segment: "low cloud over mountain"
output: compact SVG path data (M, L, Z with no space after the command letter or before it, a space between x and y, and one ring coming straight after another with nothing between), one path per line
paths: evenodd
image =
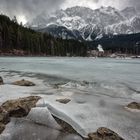
M84 6L89 7L93 9L100 8L98 7L105 6L112 6L118 9L122 9L128 6L132 6L135 7L140 10L140 4L139 0L79 0L81 1L77 0L0 0L0 12L1 12L8 15L8 16L13 17L15 14L17 17L22 16L26 17L26 20L29 21L29 20L37 15L38 15L45 11L45 12L49 13L50 11L54 11L54 10L62 8L66 8L74 6Z

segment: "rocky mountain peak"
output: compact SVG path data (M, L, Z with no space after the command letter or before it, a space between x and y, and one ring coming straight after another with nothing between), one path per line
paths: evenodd
M81 38L85 40L93 40L102 36L105 34L127 34L140 32L140 17L137 13L136 9L132 7L128 7L121 11L110 6L108 7L101 7L97 9L94 10L87 7L84 7L77 6L69 8L68 8L64 10L58 10L49 15L43 14L36 17L30 24L31 28L32 27L36 25L37 29L38 29L43 32L48 32L55 36L66 38L81 39ZM53 26L50 25L52 24Z

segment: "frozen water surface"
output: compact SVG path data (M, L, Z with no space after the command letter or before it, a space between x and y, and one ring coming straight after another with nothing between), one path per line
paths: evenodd
M31 95L38 95L43 98L37 103L38 107L32 110L26 119L12 119L11 123L8 124L3 134L1 139L5 140L19 140L18 138L20 134L20 140L28 139L33 140L41 140L48 139L49 132L52 136L50 139L55 140L59 138L62 139L69 140L72 138L77 140L81 140L81 138L72 134L65 137L59 137L60 134L59 127L48 112L50 111L53 114L64 120L73 126L80 135L86 137L89 132L94 132L100 127L107 127L113 130L127 140L140 140L140 112L132 112L124 108L124 106L133 101L140 102L140 60L138 59L127 60L105 59L79 58L47 58L43 57L37 58L23 58L14 57L16 58L6 57L8 58L0 57L0 74L4 79L6 85L0 86L0 104L1 104L8 99L14 99L18 97L25 97ZM23 78L37 83L35 87L22 87L11 85L12 82ZM55 100L67 98L71 100L68 104L61 104ZM16 128L13 132L13 127ZM45 127L46 123L48 127ZM49 122L54 122L50 124Z

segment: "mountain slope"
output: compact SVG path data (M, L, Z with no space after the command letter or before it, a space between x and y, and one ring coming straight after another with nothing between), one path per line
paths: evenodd
M60 38L56 38L52 36L45 33L40 33L35 31L28 28L23 27L23 26L18 24L16 21L10 20L10 18L4 15L0 15L0 55L38 55L45 56L43 55L56 56L68 56L66 55L73 56L86 56L87 51L87 47L82 43L75 40L63 40Z
M42 32L48 32L53 35L59 37L70 39L87 40L93 40L101 38L104 34L125 34L136 33L140 32L140 17L134 7L129 7L121 11L111 7L102 7L98 9L94 10L93 10L89 8L76 6L76 7L69 8L65 10L59 10L49 15L45 13L43 13L38 16L30 23L27 24L31 26L31 27Z

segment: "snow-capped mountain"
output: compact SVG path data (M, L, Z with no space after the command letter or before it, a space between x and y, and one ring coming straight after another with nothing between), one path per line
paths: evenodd
M111 7L102 7L98 9L93 10L89 8L76 6L77 7L68 8L65 10L58 10L52 14L48 15L45 13L43 13L37 16L32 22L28 23L29 26L42 32L47 32L57 37L61 37L65 39L69 39L88 40L92 40L101 38L103 35L108 34L127 34L140 32L140 17L134 7L129 7L121 11Z

